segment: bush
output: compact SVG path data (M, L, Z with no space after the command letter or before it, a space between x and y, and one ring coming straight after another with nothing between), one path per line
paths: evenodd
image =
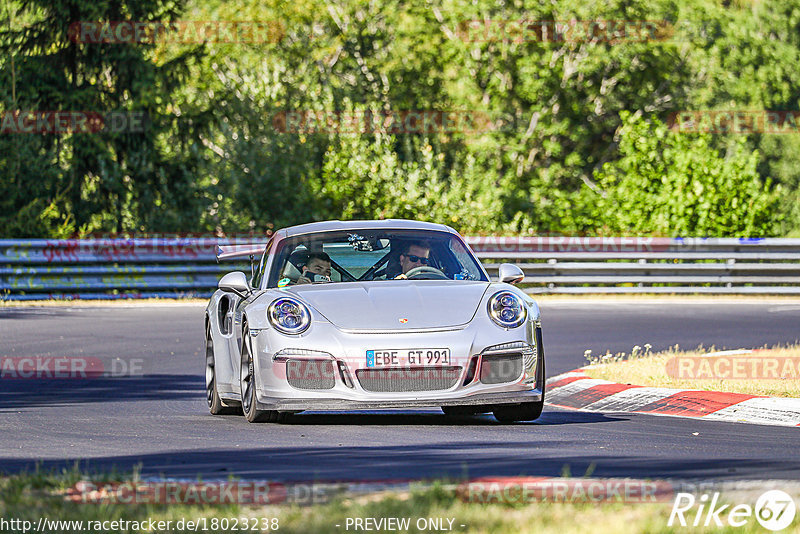
M747 150L742 141L737 142L723 155L710 145L710 135L674 133L656 118L649 122L638 116L622 112L623 125L619 131L619 159L605 164L594 176L602 190L601 194L582 192L583 201L592 201L598 228L610 233L625 235L706 236L727 236L756 237L773 235L780 220L779 209L780 187L772 188L770 180L762 181L757 171L759 152Z

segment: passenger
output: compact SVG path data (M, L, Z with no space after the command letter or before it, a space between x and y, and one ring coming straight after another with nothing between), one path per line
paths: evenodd
M308 284L314 282L331 282L331 261L329 255L323 252L311 252L306 263L302 267L302 275L297 279L297 284Z

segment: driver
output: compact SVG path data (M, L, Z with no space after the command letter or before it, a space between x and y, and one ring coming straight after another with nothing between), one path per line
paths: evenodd
M302 275L297 279L297 284L308 284L317 281L330 281L331 271L331 261L329 255L323 252L313 252L309 254L307 262L302 268Z
M406 278L406 273L415 268L428 265L430 252L430 246L422 242L409 242L403 249L399 257L399 263L403 272L395 278L403 279Z

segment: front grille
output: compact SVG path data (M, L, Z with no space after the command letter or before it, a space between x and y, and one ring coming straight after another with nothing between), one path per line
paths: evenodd
M287 382L293 387L300 389L314 390L325 389L332 389L335 384L335 374L333 362L329 360L310 360L288 359L286 363Z
M480 381L485 384L495 384L516 381L522 373L523 367L523 357L521 353L508 353L510 354L484 355L482 359L480 373Z
M458 366L450 367L414 367L398 369L362 369L356 371L357 378L363 389L372 392L408 392L446 390L455 386L461 374L462 367Z

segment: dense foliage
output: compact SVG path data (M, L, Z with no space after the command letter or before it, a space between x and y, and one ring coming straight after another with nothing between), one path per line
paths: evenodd
M359 0L5 0L0 11L0 113L22 110L70 110L143 112L150 118L142 132L0 134L0 235L5 236L58 236L103 232L263 232L272 227L323 219L409 217L447 223L466 233L566 233L643 235L754 236L800 234L800 126L786 133L690 133L669 127L671 114L683 110L799 110L800 102L800 1L634 0L589 3L398 0L367 2ZM259 21L271 31L230 43L198 36L129 43L92 43L69 37L79 21ZM308 110L346 112L354 116L399 117L404 110L449 113L479 122L478 128L434 128L424 131L363 127L345 131L311 122L293 128L287 116ZM656 21L659 31L646 39L540 39L533 33L498 32L498 21ZM474 21L494 21L488 34Z

